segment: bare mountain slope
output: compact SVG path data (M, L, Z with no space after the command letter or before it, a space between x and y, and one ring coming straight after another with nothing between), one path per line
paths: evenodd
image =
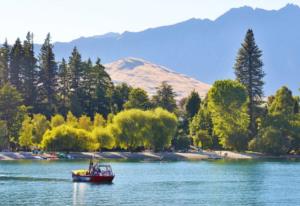
M107 71L110 75L114 83L119 83L124 82L134 87L138 87L142 88L152 95L156 92L156 88L161 84L161 82L165 81L172 86L177 95L175 99L179 100L184 97L188 96L191 91L195 89L201 96L205 95L210 87L210 85L199 81L195 79L182 74L177 73L162 66L151 63L141 59L133 58L125 58L105 65Z

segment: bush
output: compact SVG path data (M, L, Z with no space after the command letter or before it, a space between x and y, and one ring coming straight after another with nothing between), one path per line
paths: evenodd
M55 128L51 130L46 130L48 131L44 134L43 139L41 144L42 148L43 148L49 151L93 151L99 148L99 144L98 144L96 139L92 137L91 133L88 132L82 129L73 128L73 127L66 125L62 125L60 126Z

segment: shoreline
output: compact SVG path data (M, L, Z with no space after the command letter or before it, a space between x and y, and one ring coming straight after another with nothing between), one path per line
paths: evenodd
M256 153L241 153L229 151L205 151L201 152L185 152L187 153L179 152L161 152L157 153L153 152L138 152L134 153L128 152L72 152L68 153L68 159L78 160L83 159L88 159L92 156L97 159L108 160L120 160L143 161L189 161L212 160L224 159L235 160L268 159L300 159L300 155L291 155L275 156L267 155ZM32 152L0 152L0 161L19 160L48 160L42 158L38 155L33 155Z

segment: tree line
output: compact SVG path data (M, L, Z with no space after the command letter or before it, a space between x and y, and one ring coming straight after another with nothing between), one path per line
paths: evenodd
M50 150L79 151L105 149L125 149L133 151L143 149L163 150L171 147L178 150L187 150L190 145L199 146L205 149L226 149L242 151L247 150L273 154L300 153L300 136L299 97L294 97L289 89L285 86L279 89L274 96L264 98L263 87L265 74L263 70L262 52L255 42L253 31L248 30L237 56L234 66L236 80L219 80L214 83L206 96L202 98L194 91L187 97L176 104L175 98L176 94L171 86L164 81L158 88L155 95L151 98L142 88L133 88L126 84L114 85L110 77L98 58L94 64L90 59L83 61L79 52L75 46L67 62L64 58L60 62L56 62L49 33L36 59L34 52L33 35L28 33L23 43L18 39L11 47L5 42L0 49L0 128L1 132L0 143L0 148L19 148L28 149L34 147L38 147Z

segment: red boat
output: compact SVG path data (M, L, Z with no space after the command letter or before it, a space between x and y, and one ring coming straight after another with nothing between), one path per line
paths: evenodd
M73 181L78 182L84 182L103 183L111 183L113 180L115 175L114 174L110 165L104 164L99 164L98 162L94 164L93 160L90 161L89 169L87 170L84 169L80 170L76 170L72 171L72 177Z

